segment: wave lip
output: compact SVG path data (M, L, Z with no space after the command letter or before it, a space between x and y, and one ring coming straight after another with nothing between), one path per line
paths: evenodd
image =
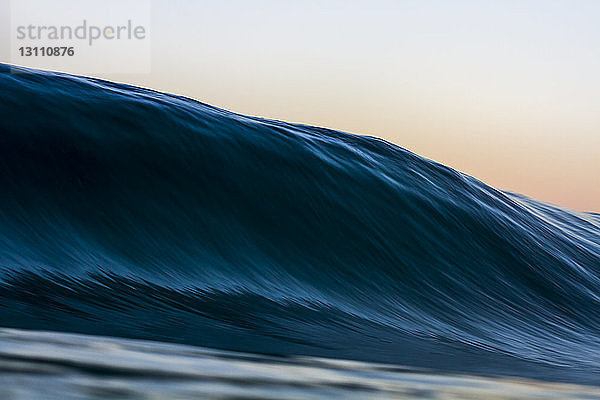
M475 179L379 139L301 125L243 116L180 97L115 83L55 73L19 69L17 74L7 66L0 68L0 219L0 320L4 327L63 331L174 342L232 350L279 354L299 354L393 363L455 371L513 375L554 380L598 383L600 364L600 219L597 214L571 211L491 188Z

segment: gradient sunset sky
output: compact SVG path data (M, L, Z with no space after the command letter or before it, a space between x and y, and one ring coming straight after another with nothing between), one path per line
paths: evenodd
M235 1L157 0L152 2L152 72L148 74L110 74L101 77L188 96L203 102L240 113L333 128L354 133L376 136L469 174L497 188L513 191L541 200L585 211L600 212L600 1L540 1L430 1Z

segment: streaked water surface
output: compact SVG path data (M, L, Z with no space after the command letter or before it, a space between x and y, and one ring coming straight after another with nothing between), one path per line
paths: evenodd
M0 326L6 328L74 333L147 340L258 354L331 358L432 369L455 374L487 375L600 386L600 215L561 208L491 187L478 180L382 140L327 129L239 115L186 98L101 80L0 65ZM39 363L52 346L25 341L18 349L38 357L25 366L52 370L51 374L34 376L37 383L46 378L45 389L87 381L111 388L102 381L125 372L118 364L134 363L136 378L126 382L127 390L144 390L145 384L168 390L196 385L195 378L186 380L173 360L220 367L217 380L202 378L202 388L225 386L228 391L244 385L223 381L224 371L236 371L245 363L202 354L198 363L172 354L162 360L159 343L148 347L147 354L177 372L177 377L140 379L139 370L149 374L150 365L139 360L144 354L110 353L108 370L97 369L101 358L88 346L53 347L65 359L88 355L96 360L92 379L71 362ZM457 378L447 375L386 372L364 363L340 370L328 362L320 370L308 369L296 359L285 364L252 360L257 376L242 368L258 398L272 378L286 389L318 395L322 389L344 394L350 387L315 381L339 375L360 393L376 388L391 395L399 387L422 387L412 379L424 380L448 394ZM71 379L53 379L57 367ZM473 381L492 386L501 381ZM268 375L268 371L280 371L281 377ZM473 385L458 383L462 391ZM200 366L202 377L211 375Z
M306 357L274 357L144 341L80 335L0 329L0 398L9 400L24 399L193 399L204 398L227 399L492 399L600 399L600 388L566 384L555 384L525 380L462 376L389 365Z

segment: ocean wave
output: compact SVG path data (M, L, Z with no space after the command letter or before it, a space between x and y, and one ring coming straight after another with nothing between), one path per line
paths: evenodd
M395 363L457 371L501 374L599 383L600 365L600 215L569 210L491 188L480 181L376 138L235 114L182 97L95 79L1 66L0 75L0 323L4 327L63 331L166 341L232 350L277 354L301 354Z

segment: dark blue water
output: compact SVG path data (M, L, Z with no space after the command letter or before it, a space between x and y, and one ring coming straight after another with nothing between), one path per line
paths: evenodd
M433 368L445 371L506 375L595 384L600 383L600 214L570 211L492 188L475 179L379 139L325 129L242 116L181 97L99 80L0 66L0 326L146 339L266 354L320 356Z

